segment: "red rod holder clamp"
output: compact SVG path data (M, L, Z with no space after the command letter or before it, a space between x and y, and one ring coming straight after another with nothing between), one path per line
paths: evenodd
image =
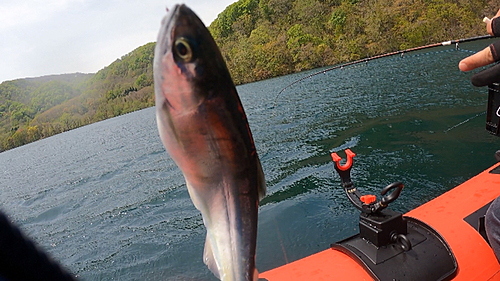
M340 162L342 158L335 152L331 153L332 160L335 162L339 170L345 171L351 168L353 162L352 160L353 158L356 154L349 149L346 149L345 151L347 158L347 160L345 164L343 165L340 164Z

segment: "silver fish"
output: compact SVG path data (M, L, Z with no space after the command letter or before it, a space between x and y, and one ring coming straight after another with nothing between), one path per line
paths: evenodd
M184 5L176 5L163 20L155 49L154 70L157 122L161 139L167 151L183 173L190 196L196 208L201 211L207 231L203 260L214 274L221 280L257 280L258 275L255 264L258 206L259 200L264 196L266 189L264 176L244 110L226 65L215 42L206 27L194 13Z

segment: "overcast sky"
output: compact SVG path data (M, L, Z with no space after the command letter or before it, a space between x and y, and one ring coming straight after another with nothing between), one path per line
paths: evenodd
M11 0L1 0L0 5L0 82L20 78L76 72L94 73L138 47L156 40L161 20L166 13L166 7L171 8L177 3L184 3L193 10L207 26L229 5L238 0L185 0L180 2L169 0Z

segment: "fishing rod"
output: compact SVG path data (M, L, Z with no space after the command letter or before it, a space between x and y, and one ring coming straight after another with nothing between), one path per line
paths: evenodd
M361 63L366 63L369 61L377 59L396 55L400 54L402 56L406 53L416 51L437 47L443 46L447 46L455 44L457 49L460 43L470 42L478 40L494 38L494 36L488 35L482 35L484 36L479 36L462 39L453 40L416 47L410 48L403 50L396 51L370 57L334 66L330 68L319 71L303 77L282 88L275 98L273 108L276 103L281 93L291 86L302 81L317 75L322 74L337 69Z

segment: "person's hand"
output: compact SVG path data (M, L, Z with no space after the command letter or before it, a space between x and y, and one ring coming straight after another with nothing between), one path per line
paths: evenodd
M491 45L490 46L475 54L464 59L460 61L459 66L460 71L469 71L482 66L485 66L494 62L496 58L500 57L500 49L495 49L495 46ZM491 19L485 18L486 27L487 31L490 35L498 36L500 32L500 24L500 9L495 16ZM497 17L498 19L494 21Z
M500 15L500 8L499 10L495 16L491 19L485 18L486 19L485 21L488 34L492 35L493 37L494 33L492 29L492 25L491 23L493 19L499 17Z
M494 62L494 59L491 51L489 45L488 47L479 52L476 53L460 61L459 65L459 69L462 71L469 71L482 66L485 66Z

